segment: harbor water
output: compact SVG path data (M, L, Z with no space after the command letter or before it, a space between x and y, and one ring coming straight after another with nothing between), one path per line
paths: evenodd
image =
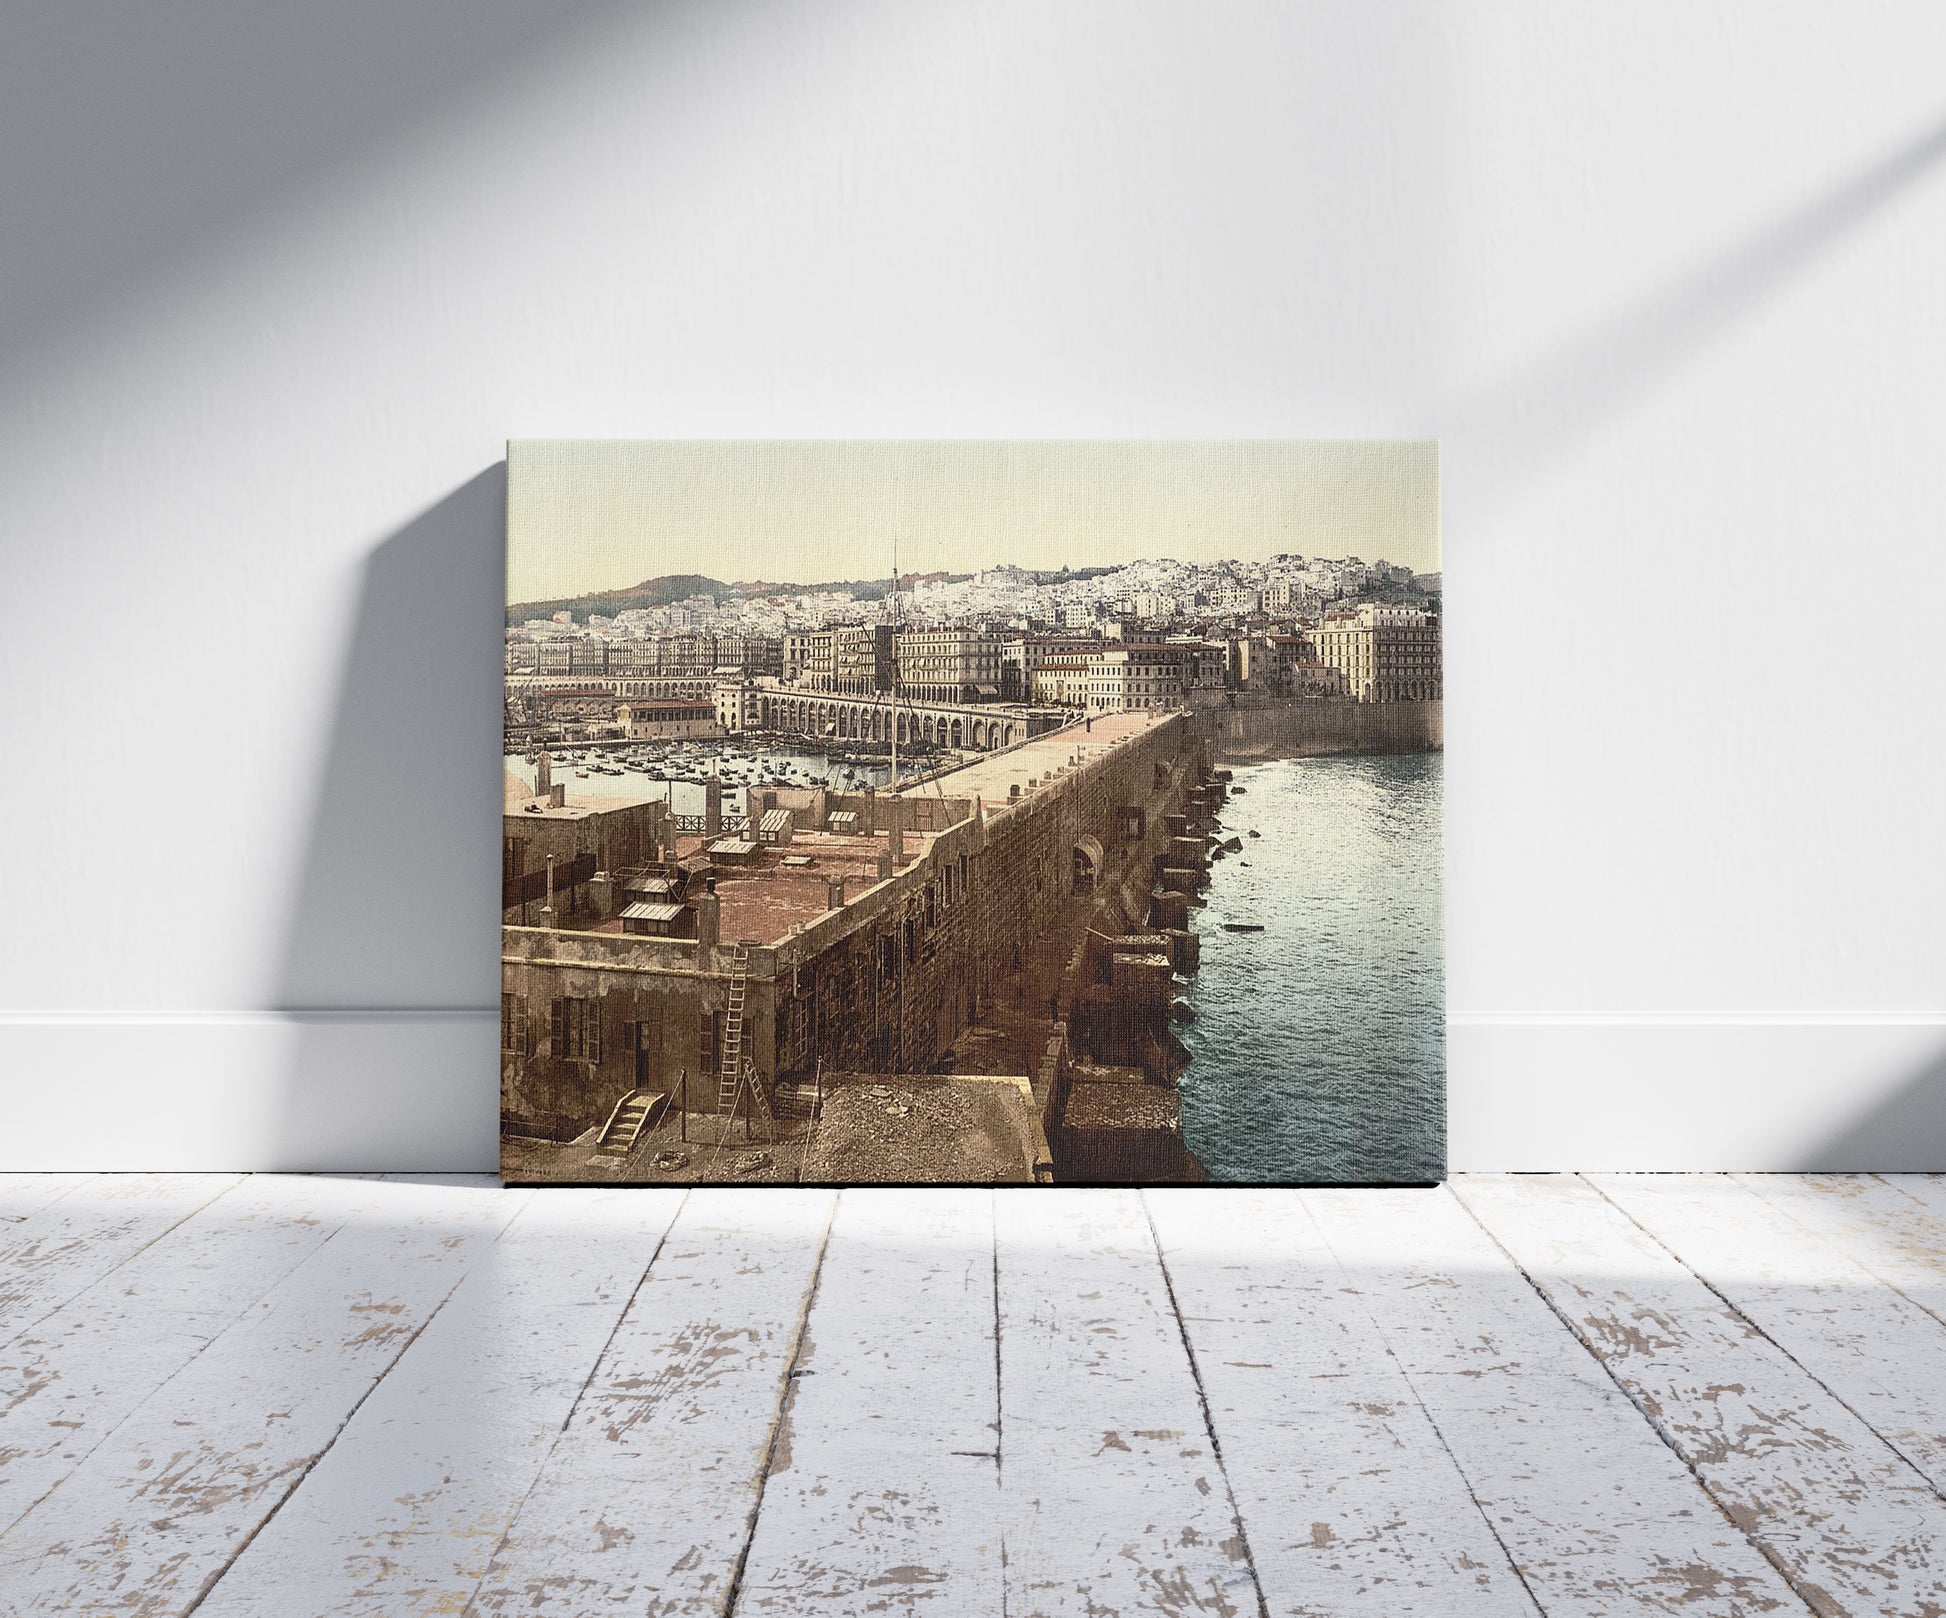
M1291 759L1237 768L1219 837L1239 836L1244 848L1213 865L1206 907L1191 914L1201 939L1201 969L1184 995L1197 1015L1182 1035L1193 1057L1180 1085L1185 1141L1214 1182L1425 1182L1444 1178L1445 1070L1441 801L1443 754ZM1263 931L1227 932L1225 923L1261 927Z
M745 776L758 786L782 780L798 786L827 785L842 790L862 790L865 785L882 788L890 781L890 762L884 759L829 759L815 752L746 745L728 756L720 745L692 744L652 763L653 770L686 779L656 780L651 774L623 767L620 773L607 773L592 766L595 760L614 768L633 756L648 762L656 749L646 746L591 749L578 747L553 755L553 781L566 785L569 796L670 802L676 815L702 815L705 811L706 787L701 778L715 772L723 785L722 806L726 813L747 814ZM536 767L518 753L505 756L505 770L531 783ZM938 761L901 759L901 780Z

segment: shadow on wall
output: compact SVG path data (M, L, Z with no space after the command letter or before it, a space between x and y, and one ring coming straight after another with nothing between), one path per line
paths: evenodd
M1940 1172L1946 1169L1946 1046L1926 1056L1887 1098L1865 1115L1857 1117L1788 1166L1798 1172Z
M574 43L587 25L626 12L615 0L473 0L400 6L389 0L337 0L323 6L265 6L258 0L185 0L166 6L111 4L101 0L21 0L7 10L8 48L0 56L0 203L7 219L7 296L0 314L0 365L89 321L104 302L221 251L228 235L342 171L381 164L400 137L435 119L447 105Z
M281 1167L486 1168L493 1162L496 1125L498 933L495 854L500 830L506 467L500 462L470 479L379 546L367 562L275 994L295 1027L275 1150ZM374 1142L395 1141L402 1160L374 1160Z

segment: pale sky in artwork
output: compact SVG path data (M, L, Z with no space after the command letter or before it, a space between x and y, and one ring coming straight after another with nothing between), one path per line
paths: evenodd
M524 440L509 445L509 601L537 601L625 587L662 574L695 573L730 582L809 583L888 576L895 539L900 572L968 572L1005 562L1040 569L1110 565L1146 558L1259 560L1280 553L1390 561L1428 572L1440 568L1437 445L1431 441L679 440Z

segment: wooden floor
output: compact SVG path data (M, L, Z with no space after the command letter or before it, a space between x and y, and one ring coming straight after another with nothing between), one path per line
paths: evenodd
M0 1612L7 1614L570 1614L1386 1614L1933 1614L1946 1613L1946 1180L1909 1177L1469 1177L1442 1191L524 1191L448 1178L0 1175Z

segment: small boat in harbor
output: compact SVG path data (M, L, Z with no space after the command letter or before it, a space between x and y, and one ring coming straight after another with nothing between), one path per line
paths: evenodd
M1244 934L1251 933L1262 933L1265 929L1263 924L1226 922L1221 924L1224 932Z

